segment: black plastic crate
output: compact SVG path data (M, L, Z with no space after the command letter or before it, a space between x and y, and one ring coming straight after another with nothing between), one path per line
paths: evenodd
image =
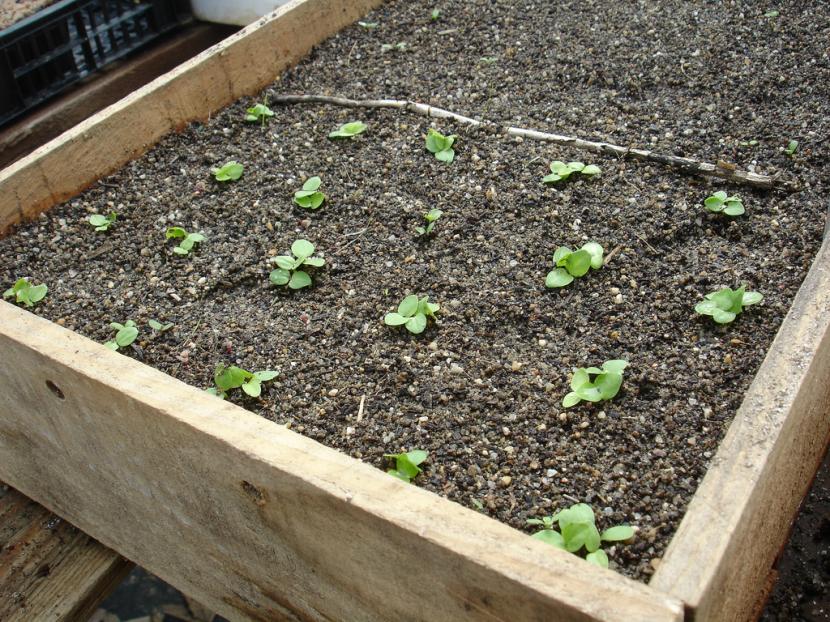
M104 66L140 48L191 19L188 0L62 0L0 32L0 125L4 124Z

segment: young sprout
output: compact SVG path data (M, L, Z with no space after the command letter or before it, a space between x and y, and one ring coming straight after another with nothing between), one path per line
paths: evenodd
M395 469L387 469L387 473L408 483L419 474L423 470L418 466L428 458L428 452L423 450L413 450L405 453L393 454L384 454L384 458L390 459L395 461Z
M561 161L553 161L550 165L551 174L544 176L542 181L549 184L568 179L572 174L577 173L591 177L600 174L601 171L599 167L593 164L589 165L576 161L565 163Z
M286 255L275 257L278 268L272 271L269 276L270 281L277 285L287 285L292 289L299 289L312 285L312 280L308 273L297 268L306 265L319 268L325 264L325 260L321 257L313 257L315 246L307 240L298 239L291 246L292 255Z
M372 22L358 21L358 25L365 29L370 30L378 28L379 24L376 22Z
M193 248L194 244L204 242L205 236L200 233L187 233L186 230L180 227L174 226L167 229L165 235L166 239L183 239L180 243L172 249L174 253L184 256L188 255Z
M419 299L418 296L413 294L404 298L399 305L397 312L387 313L384 318L384 324L391 326L395 326L404 325L407 330L414 334L419 334L423 332L426 327L428 317L435 318L435 313L440 309L440 305L436 303L430 303L427 295Z
M172 323L162 323L154 319L148 320L148 324L150 328L159 333L163 333L173 328L174 324Z
M426 139L426 148L429 152L433 153L438 160L449 163L453 161L455 153L452 147L457 136L453 135L445 136L430 127Z
M704 204L707 210L716 213L722 212L727 215L732 216L736 216L744 214L745 210L741 199L736 196L727 196L727 193L723 191L718 191L711 196L704 200Z
M799 142L795 140L790 140L784 152L789 156L793 156L797 150L799 146Z
M622 525L609 528L600 533L596 526L594 513L590 505L578 503L542 519L528 519L526 524L541 526L541 530L535 533L532 537L560 549L577 554L582 548L586 551L585 561L608 569L608 556L600 547L602 542L620 542L630 540L636 534L634 526ZM553 527L558 523L559 532Z
M247 122L254 122L261 121L263 127L268 117L273 117L274 113L267 105L267 98L265 103L259 103L250 108L247 109L244 119Z
M234 181L238 180L242 175L244 169L243 165L235 161L232 160L217 168L211 168L211 172L217 181L221 182Z
M553 260L556 267L547 274L545 284L546 288L558 288L563 287L571 283L575 277L581 277L591 269L599 269L603 264L603 247L596 242L587 242L579 250L573 251L567 247L562 246L557 248L553 256Z
M332 139L343 138L351 138L365 131L367 127L366 124L361 121L353 121L342 125L336 130L331 132L328 137Z
M426 227L418 226L415 227L416 232L420 235L429 235L433 232L436 222L442 215L443 211L439 209L432 209L423 215L424 218L427 223Z
M128 320L123 324L115 322L110 323L110 327L117 331L114 339L103 343L107 348L116 351L120 348L126 347L133 343L137 337L139 332L135 322L131 320Z
M436 8L432 10L431 15L431 21L435 21L439 20L440 16L441 13L439 9Z
M602 369L594 367L575 369L570 384L572 391L565 396L562 403L564 408L568 408L577 404L583 400L593 402L604 400L609 400L616 396L621 386L623 378L623 371L629 363L624 360L610 360L603 363Z
M762 294L755 292L747 292L743 286L736 290L727 287L715 292L707 294L704 300L695 305L695 311L699 314L712 316L715 322L722 324L730 323L742 312L744 307L756 304L763 300Z
M108 215L98 214L93 214L88 218L88 223L94 227L96 231L107 231L112 224L116 221L117 215L113 210Z
M399 42L395 44L381 44L381 52L384 53L392 51L405 51L407 48L407 44L404 42Z
M309 178L303 185L301 190L295 192L293 201L298 205L307 209L316 209L320 207L326 198L324 193L318 191L321 184L321 179L317 176Z
M28 279L24 277L17 280L12 287L6 290L3 294L3 299L14 298L16 303L22 303L28 307L32 307L43 299L48 291L48 287L44 284L36 285L32 285Z
M205 390L209 393L225 399L229 391L236 388L240 388L248 395L252 397L260 397L262 389L262 383L271 380L277 376L278 372L269 370L250 372L235 366L226 366L218 363L215 370L214 379L215 386Z

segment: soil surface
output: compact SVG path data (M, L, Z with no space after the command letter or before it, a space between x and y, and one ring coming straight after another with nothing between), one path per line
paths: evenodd
M407 98L498 121L656 149L799 178L804 190L794 194L768 193L680 175L661 167L625 162L391 111L354 111L316 105L279 108L265 127L243 122L244 109L262 97L242 101L175 135L82 195L0 241L0 284L25 275L50 286L48 298L33 311L103 343L114 335L107 323L132 319L142 327L137 347L122 351L194 385L208 387L217 362L281 372L258 400L235 394L231 399L294 430L383 468L383 453L419 448L431 453L415 483L529 532L524 521L580 500L595 507L602 527L627 521L641 528L633 544L609 548L614 567L644 581L652 573L821 243L828 198L826 144L830 116L827 7L786 4L775 17L753 3L500 2L439 2L440 18L431 20L431 3L394 1L366 18L378 28L351 27L326 42L268 91ZM617 358L630 361L620 394L611 402L561 409L571 370ZM590 239L617 251L608 265L559 290L544 289L557 245L578 246ZM269 285L268 272L296 238L312 240L328 265L313 271L314 286L295 292ZM708 292L742 283L766 297L725 328L695 314L692 306ZM411 292L441 303L439 318L420 337L383 325L381 317ZM553 159L580 159L601 166L601 177L546 187L540 182ZM732 220L704 211L702 201L719 188L742 196L748 214ZM327 201L318 211L305 211L292 203L292 194L308 176L321 175ZM441 163L423 148L429 125L458 136L454 163ZM176 256L163 232L174 224L208 237L189 257ZM247 166L239 182L218 185L209 169L233 158ZM369 124L366 133L351 141L331 142L326 135L342 123L359 118ZM434 206L445 211L431 238L416 237L423 213ZM106 233L92 231L85 218L114 209L120 216ZM156 336L146 325L151 317L176 324L172 331ZM792 138L800 142L792 158L783 151ZM381 46L406 42L404 51Z

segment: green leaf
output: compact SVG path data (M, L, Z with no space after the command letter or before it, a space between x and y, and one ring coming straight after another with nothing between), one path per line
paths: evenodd
M561 266L560 262L573 252L569 247L564 246L560 246L555 250L553 257L553 261L555 265Z
M116 322L112 322L108 325L116 331L124 329L124 325L120 323Z
M573 161L566 164L567 168L574 172L580 172L585 168L585 164L581 162L577 161Z
M189 250L180 245L173 248L173 252L176 254L180 255L185 256L189 254Z
M94 214L89 217L88 222L96 228L101 227L109 227L110 222L105 215L98 214Z
M592 164L586 166L581 170L581 174L591 176L597 175L601 173L601 169L597 166Z
M730 216L736 216L741 215L745 213L745 209L743 205L740 201L727 201L724 209L724 213Z
M712 314L714 321L721 324L731 323L736 317L735 313L716 308Z
M311 285L312 281L310 277L306 272L298 270L298 271L293 272L289 281L288 287L292 289L300 289Z
M424 235L426 232L426 231L423 227L417 226L415 228L416 232L420 235Z
M575 278L567 272L564 268L556 268L547 274L545 282L545 286L548 288L558 288L563 287L571 283Z
M559 175L562 179L566 179L573 171L569 168L567 164L561 161L553 161L550 165L550 169L553 174Z
M400 315L408 318L414 316L418 309L419 303L419 299L417 295L413 294L405 297L398 306L398 312Z
M387 473L407 483L411 483L411 478L407 476L399 471L395 469L387 469Z
M431 20L434 21L438 20L440 17L440 10L436 8L432 10L431 15Z
M451 146L447 141L446 137L433 129L429 127L426 139L426 146L427 150L434 154L436 154L446 149Z
M609 360L603 363L602 370L607 372L622 373L624 369L628 366L628 362L625 360L618 359L614 360Z
M42 300L45 296L48 290L47 286L44 283L39 285L33 286L28 289L28 301L31 303L36 303Z
M572 390L575 390L587 383L590 383L589 371L583 368L579 368L574 370L571 381L570 385Z
M216 385L222 392L226 392L232 389L241 387L242 385L253 377L253 374L236 366L225 366L221 364L217 366L214 376L214 381Z
M138 334L138 329L134 326L125 326L120 330L118 331L115 337L115 342L121 347L126 347L134 342Z
M621 525L612 527L603 531L600 538L604 541L625 541L630 539L634 536L635 532L633 527L626 525Z
M154 319L150 319L149 321L148 319L148 324L153 330L160 331L162 330L162 324L156 320Z
M795 140L790 140L785 151L786 154L792 156L798 150L799 142Z
M276 285L285 285L289 282L291 275L289 271L285 269L280 268L272 271L269 275L269 280Z
M254 378L255 378L262 382L269 381L278 376L279 372L270 370L265 370L259 371L253 373Z
M550 184L555 183L563 179L560 175L553 173L545 176L542 178L543 183Z
M608 569L609 561L607 555L602 549L597 549L597 550L586 555L585 560L589 563L604 568Z
M308 179L302 186L302 190L307 191L317 191L321 184L321 178L317 176L313 176Z
M387 313L384 317L384 324L391 326L397 326L405 324L409 319L409 317L405 317L397 313Z
M407 320L405 326L408 331L414 334L418 334L422 333L425 329L427 324L427 319L425 315L421 313L417 313L417 314Z
M449 163L453 162L455 153L453 149L449 148L435 153L435 157L440 161L444 162Z
M119 346L118 345L115 341L108 341L103 344L103 345L108 348L114 351L117 351Z
M742 306L748 306L756 304L763 300L763 295L757 292L745 292L742 297Z
M351 138L363 132L368 127L362 121L353 121L340 126L340 128L330 133L328 138Z
M409 478L413 478L419 474L421 470L417 465L411 462L407 454L398 454L396 460L396 465L397 471Z
M544 529L532 535L533 538L560 549L565 550L565 543L564 539L560 533L551 529Z
M779 16L780 12L777 10L769 10L764 13L764 17L771 18L775 18Z
M305 239L298 239L292 244L291 249L292 253L298 258L306 259L314 254L315 246Z
M211 169L211 171L214 175L217 181L234 181L239 179L242 175L244 169L243 165L235 161L230 161L218 168Z
M602 267L603 263L603 256L604 250L602 246L595 242L588 242L582 246L582 250L588 252L590 256L590 266L594 269L598 269Z
M443 211L439 209L432 209L423 216L426 221L431 223L439 219L443 215Z
M565 408L569 408L577 404L582 401L578 394L574 392L570 392L563 398L562 405Z
M261 394L261 382L256 378L252 378L246 382L241 385L242 390L247 394L252 397L259 397Z
M287 255L282 255L275 258L275 262L280 269L285 270L293 270L296 266L296 260L294 257Z
M563 259L565 263L564 267L573 277L580 277L587 273L591 266L592 258L591 254L585 250L581 249L572 253Z
M616 396L621 386L623 378L622 374L608 371L598 375L594 383L603 400L609 400Z
M206 239L204 235L200 233L191 233L185 238L191 242L191 247L193 243L201 243Z
M540 519L534 519L536 518L532 519L526 519L526 524L531 525L544 525L546 524L544 520Z
M590 535L592 525L581 522L576 523L570 523L563 527L560 525L565 544L565 549L570 552L576 552L584 546Z
M425 461L428 456L428 452L424 450L411 450L405 454L410 462L414 465L419 465Z
M322 267L325 263L324 258L320 257L308 257L303 260L303 265L308 265L314 267Z
M187 236L187 232L181 227L174 226L167 228L165 235L166 239L177 238L184 238Z

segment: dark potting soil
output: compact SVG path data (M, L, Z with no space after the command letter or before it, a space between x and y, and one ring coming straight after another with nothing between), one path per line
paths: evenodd
M680 175L661 167L612 159L393 111L353 111L318 105L279 107L266 126L243 123L244 109L263 98L246 99L174 136L81 195L0 241L0 284L27 275L51 288L35 312L101 342L113 337L108 322L135 319L142 328L137 347L124 352L196 386L208 387L217 362L281 372L258 400L234 394L234 402L381 468L383 454L420 447L431 454L416 484L529 532L524 521L580 500L592 504L602 526L628 521L641 527L635 542L611 549L612 564L629 576L646 580L658 563L821 243L828 197L825 145L830 117L827 8L785 3L776 18L755 3L439 2L439 20L430 19L433 4L400 0L367 16L378 28L350 27L323 44L267 91L409 98L497 121L647 147L799 178L804 189L792 194L765 192ZM621 393L611 402L562 409L571 370L616 358L629 360ZM557 245L578 246L591 239L616 252L608 265L557 291L543 287ZM298 238L312 240L328 265L313 272L314 286L294 292L268 284L272 261ZM725 328L695 314L692 306L708 292L742 283L766 297ZM427 294L442 306L438 319L420 337L383 325L381 317L409 293ZM601 165L602 176L546 188L540 181L553 159L579 159ZM701 202L718 188L741 195L748 214L733 220L706 212ZM186 259L173 254L163 232L173 224L205 233L207 240ZM445 165L423 149L429 126L458 135L455 163ZM293 205L292 194L309 175L321 175L328 201L316 212ZM240 182L218 185L208 170L233 158L247 166ZM369 130L353 141L331 142L326 134L351 119L363 119ZM429 208L445 210L433 236L423 240L413 231ZM110 232L96 233L85 221L91 212L120 214ZM176 323L172 331L155 336L145 324L150 317ZM801 143L792 158L783 152L791 138ZM406 49L383 51L382 45L400 42Z

